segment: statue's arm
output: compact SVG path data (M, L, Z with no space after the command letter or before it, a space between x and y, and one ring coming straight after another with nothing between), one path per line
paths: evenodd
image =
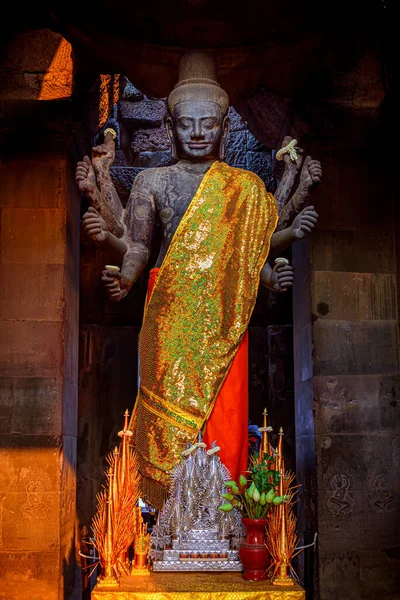
M150 256L154 231L156 223L156 210L154 197L152 191L152 174L150 169L141 173L135 179L125 213L125 230L124 241L126 245L126 250L123 257L121 273L104 270L102 279L109 297L113 300L118 301L125 297L146 266Z
M81 193L87 197L91 206L98 212L105 221L109 232L119 238L123 237L124 231L122 219L124 209L113 184L110 174L110 169L115 157L115 145L112 135L108 133L105 137L105 144L92 148L92 162L87 155L77 164L76 173L76 181Z
M127 245L123 238L119 238L109 231L106 221L101 216L99 212L93 207L89 207L87 211L83 216L83 228L87 235L104 248L111 256L114 261L119 265L121 264L125 253L127 249Z
M293 161L288 154L284 154L283 159L285 165L284 172L274 195L277 202L279 213L281 211L287 202L295 182L296 177L301 167L303 159L302 152L303 152L300 148L296 147L297 155L297 159ZM286 136L282 143L282 148L288 145L292 140L291 136Z
M115 160L115 142L112 134L109 131L105 136L103 144L92 148L92 162L99 190L104 202L112 213L117 221L122 223L124 208L113 183L110 172L110 168Z
M299 214L297 214L290 226L276 232L271 236L270 249L270 256L276 256L288 248L292 243L310 235L314 230L318 219L318 215L313 206L308 206L302 210Z
M321 182L322 176L322 170L320 162L318 160L314 160L308 155L304 162L300 177L299 185L289 202L279 211L279 219L277 229L277 231L286 229L296 216L304 207L307 204L310 194L317 184ZM306 237L303 235L297 238Z

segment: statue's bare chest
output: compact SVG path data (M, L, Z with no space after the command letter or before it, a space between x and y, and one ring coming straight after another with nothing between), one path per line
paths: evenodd
M163 232L164 243L168 244L193 198L195 195L204 176L204 173L189 173L183 170L171 169L171 171L162 174L158 179L154 195L156 206L157 216Z

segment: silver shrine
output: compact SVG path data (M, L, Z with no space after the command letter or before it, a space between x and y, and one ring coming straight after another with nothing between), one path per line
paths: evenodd
M242 571L242 566L238 556L238 549L243 538L244 533L240 515L236 509L227 513L218 510L218 506L225 502L221 494L228 492L224 482L232 479L229 470L221 462L218 454L219 448L214 442L208 451L199 434L198 442L193 445L188 444L186 450L182 453L183 459L171 472L171 490L170 495L158 517L157 523L154 527L151 535L149 556L153 563L153 571Z

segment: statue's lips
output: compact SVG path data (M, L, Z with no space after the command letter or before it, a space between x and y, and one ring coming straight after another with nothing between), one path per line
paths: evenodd
M205 148L210 144L206 142L197 142L199 143L191 142L193 143L188 143L188 145L190 148L197 149L201 149Z

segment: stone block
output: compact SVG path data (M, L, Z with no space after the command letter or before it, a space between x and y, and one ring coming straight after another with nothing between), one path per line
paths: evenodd
M161 100L153 99L155 100L144 100L137 102L120 101L118 105L121 119L126 125L132 126L137 128L142 127L159 127L162 125L166 112L166 104Z
M55 552L47 551L42 552L31 552L27 553L19 552L0 552L0 576L1 580L0 589L0 600L27 600L27 590L29 590L29 600L59 600L58 590L59 566L58 558Z
M2 341L0 347L0 377L8 376L53 377L61 374L62 346L62 322L30 321L2 321L1 325L2 335Z
M1 57L3 78L1 89L1 100L20 100L24 101L66 99L71 96L73 83L72 47L60 34L52 32L49 28L32 31L24 31L12 37L7 46L6 57Z
M59 439L54 436L32 435L0 435L0 442L0 487L1 493L31 494L35 488L44 492L54 494L59 492ZM33 504L36 497L32 497Z
M229 134L226 146L226 155L225 159L228 165L235 167L242 168L246 168L246 155L247 133L246 131L236 131Z
M336 553L325 552L322 550L319 551L319 578L320 600L360 600L360 556L359 552L348 552L344 551Z
M0 433L29 435L33 433L40 435L61 435L61 387L56 378L18 377L2 377L0 381Z
M25 492L9 492L5 494L3 503L2 526L2 550L16 552L46 551L52 550L56 553L59 547L59 526L60 494L46 491L45 483L40 478L27 482Z
M253 134L249 132L247 140L247 151L264 152L268 152L268 150Z
M174 164L176 162L172 157L170 152L154 151L156 152L141 152L138 157L136 161L136 166L140 168L150 168L168 166Z
M247 100L239 106L240 111L246 119L250 131L256 132L265 145L270 148L276 148L281 139L283 130L288 119L290 108L290 100L264 88L261 88Z
M396 320L396 284L395 275L375 273L361 273L314 271L312 293L313 313L320 318L354 321L365 320Z
M365 502L367 506L369 493L373 497L376 493L379 486L394 489L398 483L398 475L394 466L393 434L384 434L379 432L374 434L354 435L317 435L316 440L319 490L335 490L340 488L342 496L347 489L365 493Z
M379 418L380 426L385 429L396 430L400 430L400 410L399 412L400 394L399 377L395 375L396 376L381 377L379 388Z
M346 484L347 480L343 474L338 474L332 484L332 489L328 491L319 491L318 498L318 544L320 551L332 553L349 552L358 552L369 547L368 528L368 505L365 492L351 490L351 486L347 489Z
M248 129L246 123L237 111L231 106L230 106L228 111L228 115L230 122L230 131L233 132L239 131Z
M139 172L144 170L140 168L128 167L111 167L110 171L113 182L122 202L123 202L125 205L129 197L132 186L135 178Z
M64 264L66 251L65 234L65 227L66 215L64 210L47 208L38 210L32 209L25 209L3 208L1 215L1 238L2 242L0 260L3 263L53 264Z
M2 186L0 198L0 206L4 207L25 208L63 208L65 204L65 180L66 158L58 154L48 155L38 153L34 155L26 156L25 155L13 157L3 163L2 168Z
M379 425L379 392L380 376L346 376L314 377L315 408L315 429L317 434L360 433L374 432Z
M248 151L246 154L246 168L251 171L257 174L262 180L265 184L268 191L273 187L274 183L274 179L272 173L272 157L270 152L260 152Z
M126 81L121 97L123 101L124 100L132 102L136 102L142 100L143 100L144 96L142 92L137 89L127 78Z
M379 373L389 375L397 372L398 366L396 349L397 341L397 325L395 321L366 321L360 322L338 321L318 319L314 324L313 330L314 352L314 375L335 375L358 374L370 375Z
M136 154L143 152L151 152L169 150L170 144L168 136L165 127L158 127L160 128L139 129L134 131L132 136L131 147L132 151Z
M396 431L399 426L400 417L398 408L399 402L398 376L388 376L372 375L364 376L353 375L347 376L314 377L315 417L315 430L317 434L362 433L381 431Z
M398 484L396 489L390 486L389 480L385 480L385 475L381 474L376 478L376 490L371 490L368 494L368 519L364 526L367 530L368 542L368 548L373 549L378 549L394 547L398 546L399 541L400 515L399 511L400 505L398 494Z
M7 263L0 265L0 281L4 282L0 299L0 314L3 319L12 320L17 319L53 321L60 321L63 317L64 305L63 301L64 287L64 265L54 264L45 264Z
M314 271L336 271L358 273L395 273L396 269L393 234L391 229L347 230L339 230L325 229L319 224L311 238L311 257ZM320 206L316 203L319 212Z
M397 600L399 597L400 581L399 556L392 555L389 548L388 551L376 549L360 552L360 589L361 597L366 600L374 600L378 599L387 600Z
M364 230L364 235L368 236L367 230L372 235L370 251L380 254L381 248L379 243L375 245L373 239L380 236L383 232L390 234L393 224L392 202L391 193L387 193L385 178L371 175L376 172L376 157L367 150L358 152L329 151L329 156L323 154L323 148L320 147L318 157L321 161L323 170L323 184L313 192L312 201L318 208L319 220L321 229L331 229L339 232L348 230L353 223L352 229ZM361 269L366 272L374 269Z

